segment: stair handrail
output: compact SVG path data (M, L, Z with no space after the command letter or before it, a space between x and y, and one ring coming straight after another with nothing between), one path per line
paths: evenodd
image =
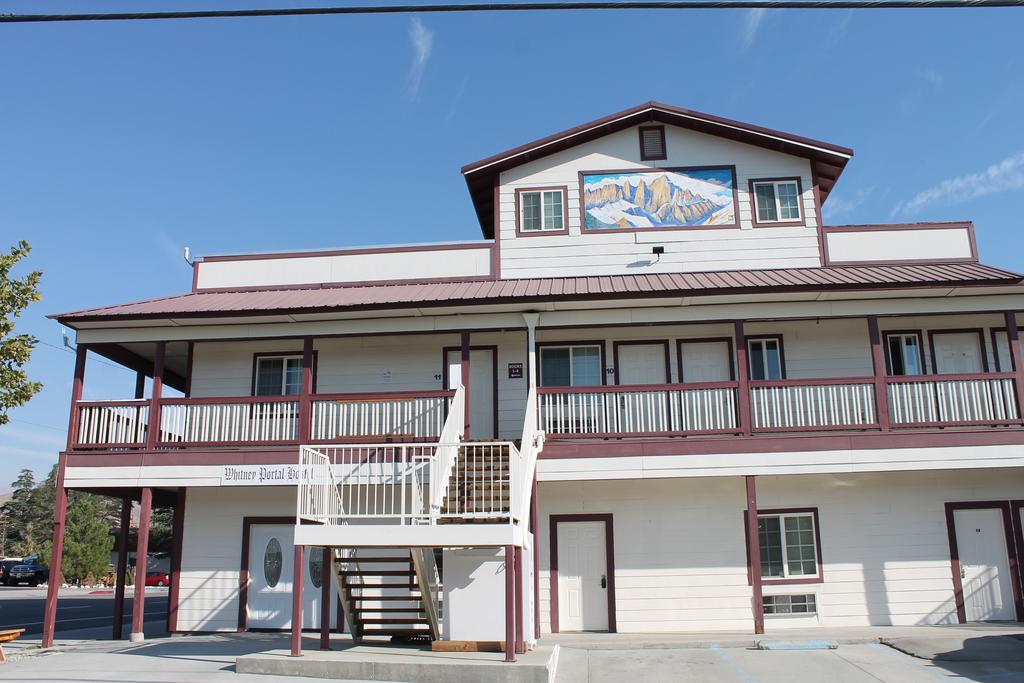
M310 446L301 446L300 450L296 508L296 525L301 524L302 520L312 521L327 525L337 525L343 523L344 511L341 495L338 490L333 465L330 458L318 449Z
M465 388L461 383L455 388L455 393L450 402L448 412L430 468L430 487L429 510L432 524L440 512L448 489L452 471L454 468L465 432Z
M522 465L518 479L520 490L517 499L519 508L512 512L520 520L525 520L529 516L533 490L533 482L535 475L538 456L543 449L545 433L538 428L538 403L537 390L535 386L531 386L528 393L522 436L519 450Z

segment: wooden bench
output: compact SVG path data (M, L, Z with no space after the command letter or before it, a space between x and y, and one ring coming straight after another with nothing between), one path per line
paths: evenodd
M3 650L3 643L12 641L20 637L24 633L25 628L18 629L0 630L0 663L3 663L7 660Z

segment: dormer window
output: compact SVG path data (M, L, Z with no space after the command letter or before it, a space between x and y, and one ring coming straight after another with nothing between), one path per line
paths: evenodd
M564 187L525 189L516 191L517 207L517 234L546 234L566 232L568 223L566 194L568 190Z
M663 126L643 126L639 128L640 159L644 161L657 160L663 160L667 159L667 153L665 137L665 130Z
M799 179L794 178L751 181L751 185L755 214L755 223L760 225L771 224L799 224L803 222L803 218L800 203L801 190Z

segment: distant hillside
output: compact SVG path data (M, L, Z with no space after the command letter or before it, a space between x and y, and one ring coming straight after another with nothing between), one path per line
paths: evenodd
M4 492L0 494L0 505L2 505L8 501L13 497L13 492Z

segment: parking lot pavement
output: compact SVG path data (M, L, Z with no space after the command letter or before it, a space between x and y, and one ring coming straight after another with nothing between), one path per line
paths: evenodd
M596 650L592 651L562 648L557 675L557 683L619 683L623 681L690 683L713 681L724 683L790 683L795 679L836 683L934 683L945 680L1009 683L1024 683L1024 663L1015 661L995 662L969 662L933 661L915 658L880 643L842 645L834 650L766 651L737 647L712 646L692 649Z

